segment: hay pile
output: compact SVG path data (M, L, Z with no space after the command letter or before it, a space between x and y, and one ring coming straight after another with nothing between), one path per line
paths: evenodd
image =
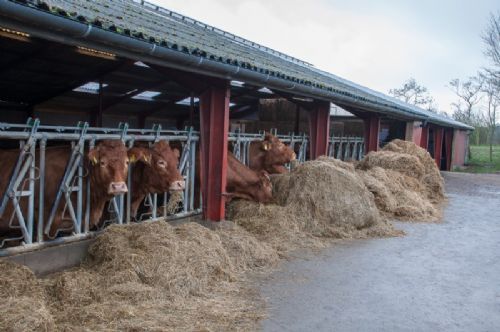
M367 189L363 181L356 172L353 165L331 158L321 158L314 161L309 161L293 169L291 173L273 177L273 194L277 204L264 205L242 201L232 202L229 211L229 218L253 234L260 240L270 244L282 254L292 249L303 247L320 247L326 244L325 239L340 238L360 238L376 236L393 236L402 234L380 216L372 195Z
M113 225L102 234L90 248L88 258L79 268L54 275L40 283L26 268L8 266L3 271L12 271L10 275L0 275L0 288L2 292L12 292L12 298L4 294L9 299L2 310L2 330L139 331L215 330L220 331L253 329L257 321L263 318L263 305L250 288L244 284L243 272L272 266L278 259L276 252L266 245L261 243L241 228L235 227L213 231L196 223L188 223L176 226L160 222L121 226ZM19 301L26 295L26 305Z
M47 299L45 291L40 282L28 268L17 264L6 261L0 261L0 296L2 300L0 302L0 331L53 331L55 327L54 319L47 305Z
M363 180L368 189L374 194L378 209L388 216L404 220L421 221L437 221L441 216L441 205L444 200L444 181L433 159L427 151L408 141L394 140L385 146L381 151L369 153L356 167L359 175Z

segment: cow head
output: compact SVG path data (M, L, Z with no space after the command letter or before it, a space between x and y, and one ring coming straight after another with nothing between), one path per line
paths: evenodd
M127 150L124 144L121 140L103 140L88 152L88 157L91 167L90 175L91 173L92 186L93 190L97 190L101 189L109 195L117 195L125 193L128 191L126 183L127 179L129 158L128 159Z
M185 184L184 180L178 169L180 153L178 149L172 149L167 141L159 141L150 148L146 147L134 147L129 150L129 157L131 162L139 162L143 164L144 170L143 179L144 183L140 184L145 186L146 190L151 193L163 193L169 191L175 191L184 190Z
M261 203L271 203L273 200L272 191L273 187L269 175L266 171L262 170L257 173L257 181L251 184L250 183L244 186L232 188L233 192L224 194L229 202L232 198L239 198L247 200L254 201Z
M273 173L281 173L286 172L286 168L282 167L276 167L277 164L282 166L296 159L296 155L293 149L283 143L280 139L273 135L268 132L261 143L260 148L264 153L264 160L265 168L268 172Z
M256 192L255 196L255 200L262 203L271 203L273 200L272 192L273 190L272 184L268 173L263 170L259 172L259 176L258 189Z

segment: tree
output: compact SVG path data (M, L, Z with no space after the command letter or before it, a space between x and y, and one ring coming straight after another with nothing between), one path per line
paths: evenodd
M461 81L458 79L454 79L449 82L450 87L457 96L458 98L457 102L451 104L454 109L453 114L454 119L468 124L474 127L475 116L474 111L475 107L479 104L482 98L481 92L483 83L483 76L479 75L478 76L472 77L465 81Z
M409 78L403 85L403 87L398 89L390 89L389 94L405 102L416 106L420 106L430 111L437 112L437 109L435 105L434 98L430 96L430 95L426 87L419 85L414 78Z
M500 105L500 80L493 74L490 73L485 76L484 85L482 90L485 94L487 98L486 107L486 116L488 132L489 152L490 163L493 161L493 143L495 135L495 131L497 126L497 121L499 117Z
M483 83L482 75L477 75L479 76L471 77L464 82L463 82L458 79L453 79L449 84L452 90L458 96L458 101L451 104L454 109L452 117L456 120L462 122L474 127L473 137L476 144L479 144L480 134L480 129L484 122L481 112L474 112L475 108L480 102L482 98L481 91ZM470 144L468 147L468 155L471 156Z
M484 54L489 58L491 62L494 67L493 69L487 69L490 75L494 76L496 79L500 79L500 10L495 16L492 12L488 24L482 36L483 41L486 47Z

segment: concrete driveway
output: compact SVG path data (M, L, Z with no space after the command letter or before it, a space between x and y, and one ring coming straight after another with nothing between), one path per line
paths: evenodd
M321 253L288 262L262 286L261 293L267 298L270 309L268 319L263 322L263 331L500 331L500 175L477 175L454 173L445 173L448 200L443 222L438 224L414 223L398 223L397 226L405 230L408 235L402 238L344 241Z

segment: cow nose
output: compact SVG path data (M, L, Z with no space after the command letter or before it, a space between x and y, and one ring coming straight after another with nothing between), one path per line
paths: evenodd
M129 192L127 186L125 182L111 182L108 189L108 194L117 195Z
M172 182L169 189L172 191L177 191L186 189L185 188L185 181L183 180L180 180Z

